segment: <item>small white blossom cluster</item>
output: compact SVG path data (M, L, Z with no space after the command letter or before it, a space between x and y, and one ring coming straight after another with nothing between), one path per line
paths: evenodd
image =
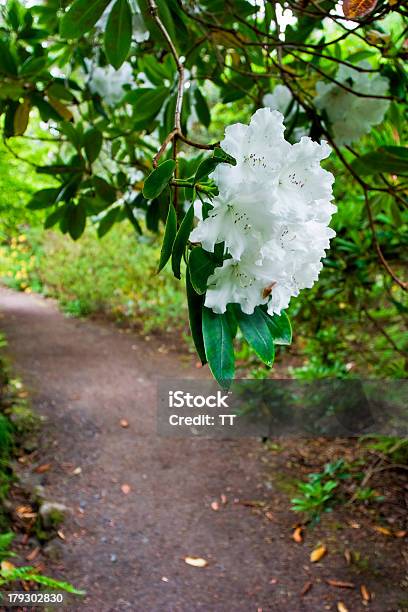
M221 147L236 159L236 166L220 163L212 176L218 186L219 194L212 201L213 206L207 218L200 220L190 236L191 242L200 242L205 250L213 252L215 244L223 242L230 257L209 277L205 305L217 313L224 313L228 303L239 303L244 313L251 314L257 305L266 304L270 314L279 312L287 307L292 296L297 296L302 288L311 287L317 279L322 266L321 260L329 246L329 241L336 233L327 226L336 208L331 202L333 175L321 168L320 161L331 153L327 143L318 144L305 136L294 146L285 140L282 113L266 108L258 110L252 117L249 125L235 124L227 127Z
M345 65L341 65L334 79L348 88L366 95L358 96L336 84L319 81L316 85L316 93L315 104L318 109L325 111L330 122L335 142L340 145L349 145L356 141L369 132L372 127L381 123L390 104L389 100L368 97L366 96L378 95L383 96L387 95L389 84L388 79L376 73L362 72ZM358 65L366 69L371 67L368 62L363 62Z
M91 72L88 84L91 91L98 94L108 106L113 106L119 103L122 99L125 93L124 86L129 85L133 86L135 83L132 66L126 62L117 71L110 65L102 67L98 66L91 66Z

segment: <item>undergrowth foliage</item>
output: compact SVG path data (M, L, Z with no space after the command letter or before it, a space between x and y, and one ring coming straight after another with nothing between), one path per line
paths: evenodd
M406 91L406 8L402 2L374 2L362 13L361 4L351 0L342 7L331 0L315 4L240 0L236 2L202 1L108 0L63 2L52 0L26 5L10 0L1 7L0 40L0 112L3 118L4 143L20 164L30 163L44 182L28 204L29 210L45 216L45 228L56 227L77 241L88 224L95 224L101 238L118 222L128 221L136 233L163 231L163 245L155 263L160 271L167 265L178 280L184 275L191 333L199 356L222 385L234 378L234 339L238 330L262 361L270 368L281 337L290 344L292 331L285 309L303 288L300 302L289 305L302 335L304 308L314 313L314 330L307 329L307 344L330 333L333 314L350 307L349 320L362 319L383 338L376 351L390 350L399 357L392 370L397 375L404 366L404 347L388 312L391 307L396 318L405 315L402 248L406 242L407 149L403 146ZM37 161L20 143L34 139L49 146L48 159ZM322 355L314 369L353 369L342 358L339 365ZM344 341L359 349L361 338L348 328ZM334 176L334 199L339 211L332 221Z

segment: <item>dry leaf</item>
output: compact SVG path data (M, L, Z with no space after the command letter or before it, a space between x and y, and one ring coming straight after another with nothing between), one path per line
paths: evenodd
M346 18L349 19L361 18L369 14L375 9L377 4L377 0L343 0L343 12Z
M310 581L309 581L305 583L300 593L300 596L304 596L312 589L313 585L314 584Z
M265 511L265 516L268 520L273 521L275 520L275 517L272 512L268 511L266 513Z
M344 551L344 555L347 565L350 565L352 560L352 558L351 551L349 549L345 549Z
M293 540L297 543L302 543L303 541L303 537L302 532L303 534L303 528L299 526L294 531L292 535Z
M1 567L1 571L11 571L15 569L15 565L12 563L8 561L4 560L3 562L2 560L0 567Z
M405 530L399 530L394 533L394 536L399 538L403 538L407 535L407 531Z
M33 512L33 510L31 506L27 505L22 505L17 507L15 511L19 518L26 519L36 518L37 514L37 513Z
M185 563L194 567L200 568L204 568L208 565L208 561L204 559L199 557L188 556L184 558Z
M375 525L373 528L374 530L383 535L388 536L392 536L392 534L391 530L385 527Z
M162 581L167 583L168 582L168 578L164 576L161 578L161 582Z
M126 484L123 484L121 487L121 491L126 495L130 493L131 489L130 485Z
M214 500L211 504L211 509L214 511L219 511L220 507L219 502L215 501Z
M57 536L58 535L60 539L65 541L66 539L64 532L62 530L58 530L57 532Z
M221 494L220 498L223 505L227 504L227 496L225 494Z
M310 561L314 563L319 561L326 555L327 551L327 550L326 546L322 545L313 550L310 556Z
M368 602L370 601L371 597L371 595L366 586L362 584L360 587L360 590L363 601Z
M34 472L40 474L47 472L51 467L51 465L49 462L48 464L44 464L39 466L34 469Z
M32 561L35 559L40 551L40 547L35 547L30 553L25 556L26 560L31 562Z
M78 475L82 473L82 468L80 467L76 467L72 472L73 475Z
M355 586L352 582L341 581L333 579L327 579L325 582L331 586L341 588L355 588Z
M349 612L348 609L343 602L342 603L341 601L337 603L337 611L340 612Z
M127 428L129 427L129 423L126 419L122 418L121 420L120 418L120 426L123 428Z

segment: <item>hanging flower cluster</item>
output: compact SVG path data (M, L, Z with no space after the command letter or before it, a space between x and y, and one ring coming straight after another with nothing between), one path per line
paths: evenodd
M335 83L317 82L315 104L318 109L325 111L330 122L334 139L338 145L349 145L369 133L372 127L381 123L390 104L389 100L368 97L366 96L378 95L382 96L387 95L389 84L388 79L376 73L362 72L345 65L341 65L334 79L348 88L365 95L359 96ZM365 69L370 69L370 64L362 61L358 66Z
M287 307L292 296L297 296L302 288L311 287L317 279L322 266L321 260L329 246L329 241L336 233L327 226L336 208L331 202L333 175L321 168L320 161L331 153L327 143L318 144L305 136L293 146L284 139L283 115L266 107L255 112L249 125L235 124L227 127L224 139L221 143L222 149L235 158L236 166L220 163L212 176L218 186L219 194L212 201L213 206L207 218L200 220L190 236L191 242L200 242L205 250L213 252L215 244L223 242L230 257L209 277L205 305L217 313L224 313L228 303L240 303L243 312L251 314L257 305L266 304L270 314L279 312Z

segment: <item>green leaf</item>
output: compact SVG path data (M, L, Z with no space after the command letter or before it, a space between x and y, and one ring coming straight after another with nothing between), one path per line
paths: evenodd
M177 231L177 217L176 212L174 206L172 202L170 202L166 223L164 236L161 251L158 272L162 270L170 258L172 253L173 246Z
M273 362L275 352L273 339L268 325L260 309L255 308L254 313L250 315L243 313L239 305L235 305L234 312L240 329L245 339L264 363L271 367Z
M110 209L101 220L98 227L97 233L99 238L103 237L113 226L118 216L120 210L117 206L117 208Z
M80 37L92 28L102 15L105 9L109 4L111 0L75 0L68 10L61 19L60 26L60 36L67 39L75 39Z
M149 175L145 181L143 189L143 194L146 199L154 199L163 191L168 184L173 174L176 164L175 160L167 160L161 164Z
M61 189L57 188L49 188L47 189L43 189L35 193L32 197L27 206L30 210L34 210L43 209L51 206L55 203L59 193Z
M189 317L190 330L197 353L203 365L207 362L204 345L202 326L202 311L204 304L204 297L195 291L191 281L189 269L186 270L186 289Z
M60 175L74 173L79 171L82 169L76 166L58 164L54 165L38 166L35 171L40 174L48 174L55 175L62 174Z
M65 212L65 206L60 206L60 207L53 211L45 220L44 225L44 229L48 229L52 227L61 220Z
M210 369L214 377L222 387L228 387L233 379L235 370L233 343L230 328L226 314L216 314L210 309L203 307L202 316L202 327L205 350L206 355Z
M103 142L103 138L102 134L97 128L92 128L85 133L83 138L86 155L89 162L92 163L96 160L99 154L102 147Z
M207 129L211 122L211 116L209 108L207 102L200 89L197 87L194 93L195 99L195 107L197 114L200 121Z
M365 175L381 173L408 173L408 148L396 146L384 146L374 151L366 154L354 160L352 164L353 169L360 175Z
M85 205L81 199L77 204L70 204L67 213L68 232L73 240L77 240L83 233L85 229L86 223L86 209Z
M194 179L194 184L199 182L213 172L217 166L222 160L218 159L214 157L208 157L201 162L198 167L195 174Z
M279 315L275 314L271 316L266 312L265 307L259 308L267 323L275 344L282 345L290 345L292 342L292 330L289 318L285 312L283 312Z
M35 74L39 72L45 68L47 64L47 57L29 57L21 66L19 70L20 76L25 76Z
M172 269L175 277L179 279L181 278L180 266L182 258L192 227L194 216L194 205L191 204L181 223L175 239L172 251Z
M212 275L217 264L217 261L214 255L206 251L201 247L195 247L191 252L189 258L189 266L191 282L195 290L199 294L204 294L207 289L208 276Z
M108 20L104 38L104 46L106 55L109 62L116 70L120 68L127 56L130 48L132 36L132 15L128 0L116 0L116 1L110 13Z
M100 177L96 176L93 179L93 183L95 190L96 194L105 201L111 203L115 202L117 198L117 195L115 187L111 185L104 179Z
M137 124L142 124L151 120L158 114L169 94L169 89L166 87L159 87L155 89L147 88L141 88L130 92L125 95L124 101L132 105L133 107L133 118Z

